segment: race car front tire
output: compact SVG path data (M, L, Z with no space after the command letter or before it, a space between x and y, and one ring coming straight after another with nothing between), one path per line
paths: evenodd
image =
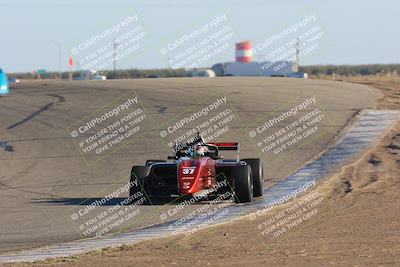
M131 200L131 202L135 202L136 197L134 196L137 196L139 192L142 192L143 196L147 198L144 189L144 180L150 173L150 168L147 166L133 166L131 170L130 183L130 192L129 196Z
M253 187L252 178L251 167L248 165L239 165L234 168L233 172L234 182L234 198L235 202L240 203L242 203L251 202L253 198Z
M263 173L263 169L262 160L258 158L251 158L247 159L243 159L242 161L246 162L250 166L252 171L253 187L253 196L255 197L259 197L263 195L264 185Z

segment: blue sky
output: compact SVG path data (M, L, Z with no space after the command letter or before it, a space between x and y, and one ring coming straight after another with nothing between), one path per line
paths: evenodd
M0 67L9 72L26 71L43 68L50 70L59 70L58 49L53 40L61 45L62 57L62 70L68 70L67 61L72 48L95 34L116 24L128 16L137 15L146 35L137 51L121 59L118 63L118 68L147 68L168 67L169 58L160 54L160 48L165 47L175 39L224 14L227 18L227 23L236 33L228 42L230 47L206 61L204 65L210 65L214 63L234 60L234 43L243 40L249 40L256 44L279 32L308 15L315 14L317 18L316 24L324 30L324 37L319 41L317 50L301 59L301 65L322 64L356 64L379 63L400 63L399 43L400 9L400 1L353 1L349 0L325 1L287 0L273 1L251 0L204 0L200 1L180 0L145 0L141 1L127 0L100 1L86 0L0 0L0 7L2 26L2 38L0 53ZM193 40L187 45L191 45L197 40Z

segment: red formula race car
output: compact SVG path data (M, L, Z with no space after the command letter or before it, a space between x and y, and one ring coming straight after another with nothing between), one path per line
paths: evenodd
M241 203L253 201L253 197L259 197L263 195L263 172L262 161L258 158L225 160L219 153L219 151L226 150L238 150L239 145L235 142L207 143L203 142L199 134L193 141L193 142L175 145L174 155L167 158L170 161L160 160L148 160L144 166L133 166L131 172L131 180L130 197L132 198L140 192L148 199L159 197L181 197L185 196L200 199L230 192L236 202Z

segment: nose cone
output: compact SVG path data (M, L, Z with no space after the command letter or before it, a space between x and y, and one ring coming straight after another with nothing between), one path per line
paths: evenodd
M178 173L180 192L184 194L190 194L196 191L196 181L198 181L199 175L199 169L200 163L198 160L188 159L189 160L185 160L180 163L178 169Z

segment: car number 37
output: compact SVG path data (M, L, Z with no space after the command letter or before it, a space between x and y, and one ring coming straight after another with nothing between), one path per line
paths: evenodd
M184 167L182 170L182 174L186 175L190 175L193 174L196 168L194 167Z

